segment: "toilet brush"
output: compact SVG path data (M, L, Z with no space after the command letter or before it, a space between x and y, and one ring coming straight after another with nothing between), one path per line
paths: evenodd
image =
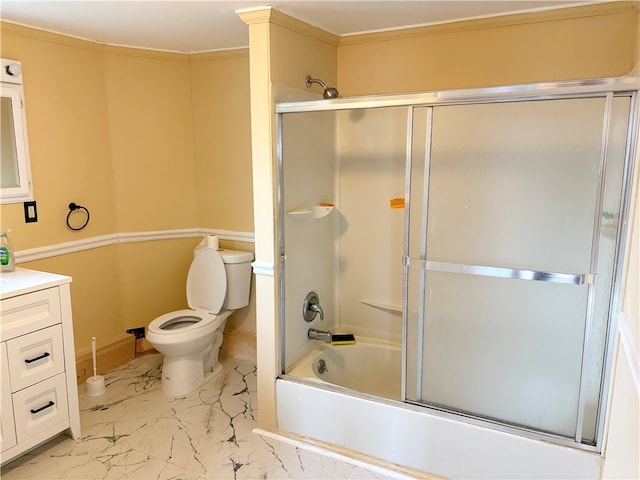
M96 357L96 341L95 337L92 337L92 346L93 368L93 376L87 379L86 386L86 394L90 396L96 396L104 394L106 390L104 378L103 376L97 376Z

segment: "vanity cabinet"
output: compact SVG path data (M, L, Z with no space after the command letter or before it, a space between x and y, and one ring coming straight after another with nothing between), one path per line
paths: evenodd
M80 437L80 424L70 294L70 277L17 268L15 272L3 273L1 277L0 320L0 366L2 378L0 403L1 425L1 458L3 464L66 430L74 440Z

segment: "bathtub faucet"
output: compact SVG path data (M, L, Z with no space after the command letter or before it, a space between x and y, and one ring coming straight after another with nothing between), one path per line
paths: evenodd
M303 305L302 311L303 317L306 322L310 322L314 320L317 314L321 315L320 316L320 320L324 320L324 313L320 303L319 297L317 293L312 291L308 293L304 300Z
M312 328L311 327L308 331L308 338L310 339L317 340L321 340L325 342L326 343L331 343L332 339L332 335L330 331L325 331Z
M320 317L320 321L324 319L324 313L322 307L318 304L311 304L308 310L312 312L319 313Z

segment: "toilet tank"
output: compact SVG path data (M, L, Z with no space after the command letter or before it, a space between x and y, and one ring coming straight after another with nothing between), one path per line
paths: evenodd
M253 256L252 252L247 252L223 249L219 249L218 252L221 256L224 262L227 279L227 289L225 299L222 308L226 310L235 310L247 306L249 302L251 278L251 263Z

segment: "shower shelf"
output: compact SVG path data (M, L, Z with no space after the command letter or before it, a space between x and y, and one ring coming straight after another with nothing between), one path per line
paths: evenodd
M358 302L371 307L388 311L397 314L402 314L402 307L398 305L386 304L367 300L363 300L359 299Z
M309 218L318 219L324 217L328 215L332 212L335 207L331 205L332 206L324 205L313 206L311 209L305 209L293 210L286 213L295 219L305 220Z

